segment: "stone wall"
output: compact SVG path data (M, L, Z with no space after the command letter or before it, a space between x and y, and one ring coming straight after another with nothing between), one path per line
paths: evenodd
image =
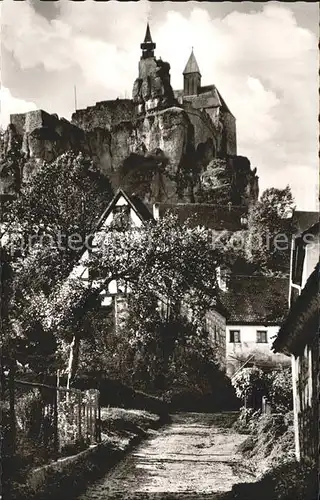
M84 109L77 110L72 116L71 122L75 125L84 130L90 130L97 127L111 129L111 127L123 122L127 122L128 121L133 122L135 118L135 108L132 99L115 99L117 100L102 101L95 104L97 105L88 107Z
M223 111L220 118L223 125L222 139L222 143L220 153L221 156L230 155L237 155L236 127L236 120L232 114L227 111Z
M192 104L188 102L184 102L183 108L186 112L190 121L194 128L194 133L193 142L195 150L197 149L200 144L205 144L211 138L213 146L212 153L212 158L215 156L220 144L219 135L221 132L221 128L215 127L209 115L204 111L197 109L193 108Z
M212 344L215 348L218 356L218 362L221 369L226 370L226 321L225 317L221 315L217 310L211 309L206 314L206 327L210 337Z

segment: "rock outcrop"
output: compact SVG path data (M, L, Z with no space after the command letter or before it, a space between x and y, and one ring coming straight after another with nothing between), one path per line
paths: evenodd
M226 177L228 185L225 203L247 204L257 199L258 179L247 158L236 156L236 132L235 119L215 85L201 87L201 74L193 53L184 72L184 90L173 91L170 81L170 64L154 56L155 44L152 40L148 25L144 41L141 45L142 53L139 63L138 74L133 86L132 99L120 99L99 102L95 105L75 112L72 116L71 122L40 110L11 116L11 124L3 140L2 157L8 154L13 135L16 144L20 144L21 152L26 158L26 164L19 174L22 179L29 177L42 161L50 162L67 150L82 151L91 156L104 175L108 176L115 189L124 183L123 171L130 178L139 170L137 161L141 163L144 178L142 191L148 201L159 201L161 191L161 201L176 202L196 202L200 195L202 175L208 176L208 166L216 159L225 160L225 170L212 179L213 184L221 182L221 175ZM13 181L3 163L2 182L14 185ZM19 177L15 172L15 184ZM214 169L210 175L216 176Z
M176 102L173 90L170 83L170 67L169 63L153 58L141 59L139 63L139 76L135 81L133 87L133 102L137 107L138 114L141 114L158 109L164 109L173 106Z

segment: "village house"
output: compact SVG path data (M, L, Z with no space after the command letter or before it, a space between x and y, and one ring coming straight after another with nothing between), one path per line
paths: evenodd
M242 368L256 366L266 371L279 368L290 364L285 354L273 353L271 349L272 343L279 329L282 320L287 309L287 296L288 278L259 276L232 276L228 284L221 293L221 299L227 311L226 328L226 373L231 377Z
M318 462L319 440L319 381L318 377L319 369L319 257L320 247L319 243L320 227L319 220L310 227L295 235L292 248L289 293L289 311L273 344L273 350L277 353L283 353L291 357L293 389L295 444L296 460L303 460L310 459ZM315 219L315 214L311 214L311 219Z

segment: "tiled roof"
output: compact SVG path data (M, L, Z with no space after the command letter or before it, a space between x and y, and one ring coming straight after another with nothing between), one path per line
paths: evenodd
M225 101L218 90L215 85L209 85L203 86L198 90L198 95L192 96L185 96L183 89L174 90L174 95L176 99L181 100L188 101L192 102L193 107L198 108L217 107L221 107L222 110L228 112L233 116L230 110Z
M297 233L299 234L303 232L312 226L316 223L319 222L319 212L311 211L294 211L293 216L293 221L295 224L297 229Z
M171 204L159 203L159 213L160 217L167 213L172 213L177 215L180 223L184 223L189 218L191 226L202 226L208 229L234 231L238 231L244 228L241 222L241 217L247 215L247 207L243 206L233 206L209 204L187 203Z
M137 195L131 194L133 195L127 195L131 202L133 207L134 207L138 214L140 214L143 220L146 221L153 220L153 216L152 214L147 207L141 200Z
M283 320L288 308L288 297L289 279L285 278L258 276L231 276L228 291L221 293L221 300L229 314L227 321L230 324L266 324L280 325Z
M309 277L300 295L293 304L285 320L280 329L277 337L274 342L272 347L275 352L283 352L286 354L296 354L301 353L308 341L312 341L312 338L318 335L319 327L319 263Z

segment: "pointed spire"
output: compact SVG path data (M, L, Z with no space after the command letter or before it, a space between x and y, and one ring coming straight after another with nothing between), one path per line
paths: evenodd
M140 44L140 46L142 50L142 58L145 58L154 57L154 50L156 47L156 45L152 40L149 23L148 21L147 25L145 37L144 42Z
M199 73L201 77L201 75L200 70L193 51L193 47L189 58L185 68L183 72L184 76L186 74L195 73Z
M151 36L149 22L147 24L146 32L145 36L144 43L148 43L149 42L153 43Z

